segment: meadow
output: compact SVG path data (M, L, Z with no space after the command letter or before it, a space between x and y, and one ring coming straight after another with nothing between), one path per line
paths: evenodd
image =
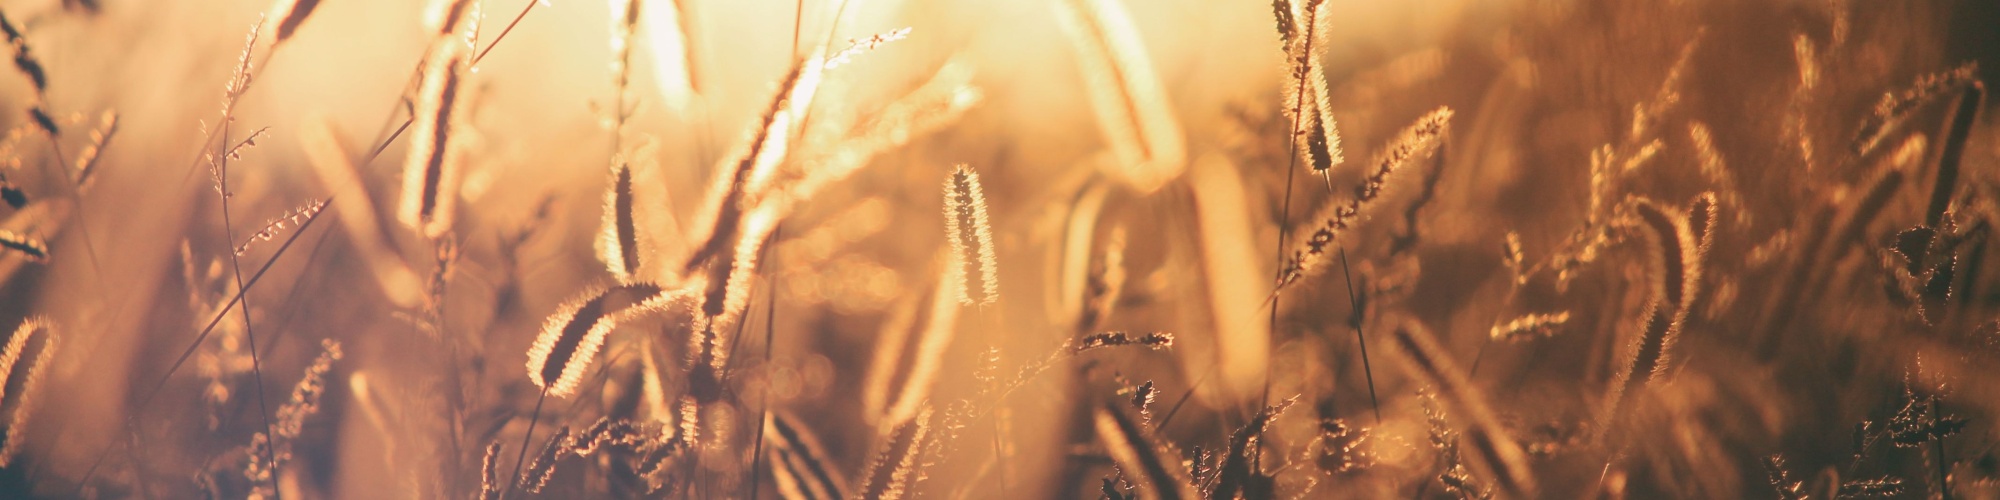
M2000 213L2000 129L1985 82L2000 79L2000 7L1989 0L1564 1L844 0L0 0L12 68L0 72L0 498L1065 498L1144 499L1441 498L2000 498L2000 270L1984 268Z

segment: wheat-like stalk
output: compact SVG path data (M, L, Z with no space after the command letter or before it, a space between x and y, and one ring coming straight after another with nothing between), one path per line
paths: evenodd
M1703 269L1702 257L1706 249L1705 232L1713 217L1713 210L1702 209L1686 213L1643 198L1634 198L1628 205L1637 225L1650 235L1654 246L1648 250L1655 267L1650 274L1653 294L1641 330L1624 356L1626 369L1619 374L1608 399L1606 418L1617 418L1625 400L1666 369L1689 309L1699 288ZM1713 194L1698 197L1697 206L1713 206ZM1704 235L1698 237L1693 229L1698 226L1704 228Z
M1155 350L1172 348L1174 344L1174 335L1166 332L1154 332L1137 335L1121 331L1114 331L1091 334L1076 341L1071 346L1071 353L1079 353L1101 348L1127 346L1143 346Z
M322 0L278 0L266 17L269 22L276 22L276 39L273 44L281 44L292 37L297 30L309 17L318 6Z
M603 261L614 276L620 279L629 278L640 272L642 249L648 247L642 244L642 235L637 215L632 165L622 159L613 162L612 182L605 195L603 226L598 235L599 259Z
M925 464L921 457L924 453L930 436L933 410L927 404L913 413L912 418L889 428L862 477L865 485L856 493L861 500L894 500L913 495L912 488L922 475L921 470Z
M46 73L39 59L35 57L24 35L4 14L0 12L0 32L4 32L7 42L12 48L15 54L15 65L18 71L30 80L38 96L46 94L48 84ZM33 108L35 112L40 113L40 107Z
M1110 173L1142 192L1152 192L1181 174L1188 158L1181 125L1141 41L1137 29L1123 5L1118 0L1061 0L1053 2L1059 19L1076 48L1076 60L1101 130L1110 144L1116 160Z
M1292 5L1288 2L1273 7L1285 10L1279 15L1279 23L1286 25L1281 29L1291 73L1284 97L1286 115L1293 120L1291 142L1312 171L1326 178L1331 175L1331 169L1344 161L1337 125L1331 111L1332 103L1323 65L1316 52L1327 39L1319 28L1329 7L1325 0L1309 0L1302 5L1303 17L1291 12Z
M599 287L567 302L546 320L541 332L528 352L527 370L531 382L556 397L567 397L574 394L590 363L608 335L618 322L631 315L656 309L668 302L684 298L688 292L684 290L665 290L649 283L627 283L612 287ZM633 301L636 297L639 304L622 307L615 300Z
M438 238L451 229L456 208L458 185L466 151L459 141L453 141L453 129L467 125L466 100L461 94L469 63L470 48L467 44L446 41L433 44L426 60L424 75L417 95L411 144L404 171L402 191L398 212L399 221L429 238Z
M1283 263L1274 295L1305 277L1317 274L1333 251L1340 235L1361 218L1362 211L1382 194L1391 176L1412 159L1427 153L1440 144L1447 131L1453 112L1449 107L1441 107L1422 117L1400 134L1373 162L1374 166L1349 200L1331 200L1311 218L1313 231L1293 248Z
M847 498L845 481L817 438L797 419L782 412L771 412L766 415L764 433L770 437L772 452L775 456L771 471L780 495L788 499L835 500Z
M987 205L978 173L965 165L958 165L944 184L946 232L952 251L950 274L957 299L961 305L986 307L999 299L997 263Z
M498 500L506 485L505 481L499 477L499 469L501 462L502 443L496 440L491 442L485 447L482 455L481 478L481 487L478 500Z
M83 190L90 186L103 155L104 149L108 147L118 131L119 115L114 111L106 110L100 117L98 126L89 135L89 141L83 149L79 151L77 157L74 161L76 170L75 181L78 190Z
M12 410L7 428L4 445L0 445L0 468L6 468L21 450L28 435L25 430L27 422L36 407L49 361L53 358L59 339L51 324L43 318L35 317L24 321L15 331L0 354L0 402L8 402L3 390L16 379L21 390L12 396L10 404L4 405ZM31 359L27 359L30 341L39 338L40 342Z
M1870 152L1904 123L1912 112L1939 97L1970 84L1976 80L1978 69L1976 63L1968 63L1948 71L1923 75L1909 88L1897 93L1885 92L1878 101L1855 135L1852 145L1853 152L1858 155L1864 155Z
M1561 331L1570 319L1570 314L1567 310L1553 313L1534 313L1521 316L1503 324L1495 325L1490 332L1490 337L1496 340L1518 342L1549 337Z
M690 241L696 242L695 249L683 263L683 272L692 273L718 257L730 255L736 248L745 214L761 203L776 173L776 168L787 155L794 120L805 111L820 80L821 65L816 58L809 58L794 65L780 85L781 90L772 100L740 152L731 156L721 164L707 195L703 214L697 218L706 234L691 234Z

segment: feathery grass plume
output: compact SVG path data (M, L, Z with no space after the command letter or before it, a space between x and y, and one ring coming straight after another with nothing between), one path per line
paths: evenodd
M32 53L30 47L22 33L4 14L0 12L0 31L4 31L7 41L15 53L15 66L24 76L28 77L35 88L38 96L45 95L47 88L47 79L46 74L40 62Z
M698 344L694 352L705 358L711 366L718 369L726 365L731 350L717 333L738 320L749 303L751 287L756 276L764 248L774 235L782 216L783 203L766 203L743 215L739 227L738 241L732 246L734 253L729 260L717 259L708 265L705 281L700 282L703 288L700 307L701 314L696 330L703 333L690 339Z
M886 433L863 475L864 486L856 492L859 498L866 500L893 500L912 495L911 488L922 478L925 461L921 459L930 436L933 410L926 405L914 413L913 418L893 426L891 431Z
M498 500L506 484L499 476L499 470L503 446L500 441L496 440L489 443L485 448L483 453L481 473L481 489L477 500Z
M1276 27L1282 43L1289 47L1296 31L1294 8L1289 0L1273 0L1274 15L1276 20Z
M1112 331L1088 335L1073 343L1070 353L1080 353L1100 348L1124 346L1143 346L1155 350L1172 348L1174 341L1174 335L1166 332L1155 332L1136 335L1121 331Z
M1274 420L1297 401L1299 397L1295 395L1273 405L1266 406L1256 414L1242 427L1232 433L1229 443L1228 455L1218 473L1218 480L1210 497L1215 499L1268 498L1273 496L1274 478L1264 473L1258 465L1259 461L1256 455L1261 453L1264 434Z
M1310 236L1296 245L1282 265L1282 272L1272 296L1301 279L1318 273L1334 248L1335 241L1353 223L1359 220L1363 209L1380 196L1387 184L1390 176L1413 158L1423 155L1442 142L1442 136L1446 134L1453 111L1447 107L1441 107L1427 114L1402 132L1374 162L1375 167L1356 190L1352 200L1331 200L1310 220L1315 222Z
M789 139L796 119L805 111L819 82L822 65L816 57L802 60L795 64L779 86L781 90L772 100L740 152L722 162L705 201L704 215L697 219L707 226L707 233L690 239L698 243L683 265L683 273L692 273L715 258L727 256L735 247L746 212L755 208L762 199L777 167L788 154Z
M1142 193L1150 193L1180 175L1185 167L1187 155L1183 131L1162 84L1153 69L1136 27L1120 0L1058 0L1053 3L1059 20L1077 49L1075 59L1082 74L1100 129L1110 144L1116 160L1108 174L1124 181Z
M1685 214L1644 198L1633 198L1627 203L1635 221L1650 236L1655 246L1648 252L1655 267L1649 273L1653 294L1641 331L1623 356L1626 369L1618 374L1608 401L1606 418L1616 418L1624 400L1668 368L1672 348L1677 340L1690 306L1699 290L1705 241L1695 236L1693 226L1708 227L1713 211ZM1702 197L1712 206L1713 194Z
M849 63L853 57L865 52L871 51L885 44L906 38L912 31L911 26L880 33L861 39L849 39L849 46L827 57L825 65L825 69L832 69Z
M649 283L627 283L612 287L597 287L566 303L547 319L541 332L528 352L527 368L530 381L550 394L560 398L574 394L588 367L610 331L630 313L647 311L664 303L684 296L685 290L667 291ZM632 302L635 297L639 300L638 305L623 305L616 301Z
M13 253L24 256L28 261L37 263L46 262L49 257L49 251L46 245L41 239L4 230L0 230L0 247Z
M0 401L11 415L7 428L4 445L0 445L0 468L6 468L24 445L26 424L37 403L47 365L58 345L58 338L51 324L45 318L31 317L23 322L9 339L4 351L0 351ZM21 390L15 394L3 394L10 383L17 380ZM30 341L39 338L30 360Z
M483 16L482 8L483 2L476 0L433 0L424 12L424 26L436 32L439 38L455 35L465 36L464 41L470 44L472 35L470 31L476 29L479 18Z
M683 110L701 91L696 28L698 24L695 20L690 0L669 0L671 5L661 5L657 2L650 2L650 8L641 9L643 26L653 63L654 80L666 105L675 110Z
M1714 192L1704 192L1699 194L1690 202L1687 217L1687 223L1692 240L1699 249L1698 254L1705 256L1708 248L1712 245L1719 210L1718 197Z
M1490 338L1511 342L1519 342L1550 337L1562 330L1570 318L1569 311L1560 311L1555 313L1534 313L1521 316L1503 324L1495 325L1490 332Z
M1935 181L1926 213L1925 226L1938 227L1945 212L1949 207L1957 187L1961 161L1967 141L1981 109L1986 88L1981 81L1974 80L1962 85L1956 104L1951 113L1941 151L1938 156Z
M75 180L79 190L87 188L90 184L97 167L102 157L103 150L108 146L118 130L119 116L115 111L106 110L100 117L98 126L89 134L89 141L83 149L79 151L75 164L76 169Z
M598 256L612 274L619 279L628 279L640 272L641 255L648 246L643 244L636 213L632 165L622 158L613 160L613 181L606 193L603 226L597 237Z
M1165 449L1148 427L1132 416L1121 402L1105 402L1097 405L1092 421L1095 431L1121 472L1135 481L1143 497L1163 499L1190 499L1199 498L1194 482L1179 459Z
M1286 53L1291 71L1291 78L1285 92L1285 114L1292 119L1291 142L1313 172L1322 176L1330 184L1331 169L1344 161L1339 132L1331 111L1332 104L1322 62L1317 56L1318 46L1326 41L1326 35L1319 28L1323 21L1321 16L1330 8L1324 0L1308 0L1301 6L1303 17L1287 13L1280 21L1298 20L1298 24L1287 37Z
M466 152L460 141L453 141L453 129L468 125L466 102L460 92L469 62L470 47L466 44L445 42L432 44L417 97L408 158L405 166L398 215L399 221L428 238L438 238L451 229L454 219L459 180Z
M1512 498L1529 498L1536 488L1526 455L1493 414L1480 391L1468 380L1447 351L1440 346L1427 328L1417 320L1403 320L1394 330L1393 336L1406 368L1411 374L1436 389L1437 394L1461 415L1463 435L1473 447L1472 463Z
M282 231L291 225L298 224L311 217L326 206L326 201L313 199L300 206L270 221L261 229L235 248L234 254L240 256L247 252L250 246L257 242L271 240Z
M245 477L252 482L256 497L274 497L272 471L281 469L293 456L293 443L302 432L305 419L317 411L326 389L325 383L326 375L332 368L332 364L343 356L339 342L329 339L322 339L322 352L307 369L304 376L294 387L289 400L277 410L275 423L272 431L273 439L260 432L253 436L249 461L245 469ZM254 458L265 455L267 446L275 459L275 467L267 468L265 463Z
M276 38L274 45L281 44L290 38L309 17L318 6L321 0L278 0L267 16L267 22L276 22Z
M1447 492L1459 498L1470 499L1485 499L1494 497L1492 491L1469 472L1463 461L1459 443L1461 434L1452 428L1434 392L1424 387L1419 387L1416 392L1427 426L1427 438L1436 455L1435 461L1438 472L1435 477Z
M564 450L571 437L571 428L565 424L552 436L549 441L535 457L531 465L514 480L519 487L533 494L540 494L554 474L556 463L562 458Z
M996 302L999 296L997 264L987 207L978 173L962 163L955 167L944 188L946 231L952 250L951 271L957 299L961 305L986 307Z
M782 412L766 413L765 433L772 440L772 452L776 455L771 472L780 494L785 499L837 500L846 498L846 486L835 462L831 461L816 437L795 418Z
M1976 81L1978 68L1976 63L1968 63L1948 71L1923 75L1909 88L1899 93L1885 92L1872 110L1872 114L1863 120L1852 145L1853 152L1857 155L1866 155L1903 124L1916 109L1933 101L1938 97Z

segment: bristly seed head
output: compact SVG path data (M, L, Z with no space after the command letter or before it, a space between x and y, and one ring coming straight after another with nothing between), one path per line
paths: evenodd
M4 446L0 446L0 468L7 467L14 456L18 454L27 438L26 423L34 410L47 367L57 348L59 339L49 322L42 317L31 317L23 322L8 340L4 350L0 352L0 402L13 410L7 427ZM19 394L5 394L4 390L18 378ZM41 339L31 359L25 359L29 351L30 340Z
M408 159L405 166L398 220L429 238L437 238L451 228L457 200L457 186L464 155L463 146L453 139L453 128L463 125L465 101L460 94L463 78L469 63L470 48L463 43L434 43L425 65L425 73L418 92Z
M987 306L996 302L999 297L997 264L986 203L978 174L963 164L956 166L944 188L946 227L952 250L951 270L958 300L963 305Z
M1414 158L1429 152L1439 144L1447 131L1453 112L1449 107L1441 107L1424 116L1405 130L1374 161L1374 168L1356 189L1352 198L1344 202L1331 201L1315 215L1313 230L1306 239L1296 245L1282 264L1281 274L1272 296L1300 279L1318 273L1339 236L1360 218L1362 210L1381 195L1387 185L1390 175Z

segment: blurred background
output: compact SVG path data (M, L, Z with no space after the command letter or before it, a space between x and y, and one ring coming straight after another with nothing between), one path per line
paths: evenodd
M609 334L580 395L545 402L521 370L530 346L563 304L613 279L598 254L614 163L634 164L648 252L670 286L708 221L715 179L734 167L795 61L904 28L908 33L827 70L782 168L808 174L891 111L947 88L970 104L865 155L864 166L794 206L764 253L722 397L699 408L703 438L664 479L634 473L615 452L559 462L547 498L784 495L763 413L797 416L854 495L895 433L863 394L909 380L870 372L932 358L943 365L927 393L939 416L910 489L949 498L1104 497L1135 478L1092 432L1093 408L1155 390L1150 444L1191 472L1195 492L1214 495L1224 456L1265 404L1298 397L1249 447L1268 488L1242 490L1242 497L1367 498L1495 495L1491 470L1450 446L1466 412L1400 361L1389 333L1408 319L1427 325L1530 463L1542 497L1787 498L1893 493L1897 497L1996 498L2000 300L1981 273L2000 159L2000 129L1969 81L2000 81L2000 5L1990 1L1676 1L1626 5L1551 0L1383 2L1326 0L1314 47L1347 160L1323 181L1289 156L1292 72L1270 3L1204 0L546 2L495 41L527 2L477 0L479 61L461 80L466 115L451 134L464 154L450 235L427 238L395 220L411 136L388 140L411 111L416 71L439 36L434 5L403 0L325 0L280 44L266 27L249 53L251 85L229 109L227 144L264 132L229 162L227 203L210 173L217 129L250 32L293 1L1 0L0 9L47 72L44 91L16 72L0 78L0 114L11 117L0 174L31 200L0 211L0 229L46 241L47 259L0 254L0 320L44 319L56 341L39 377L8 378L0 411L12 412L0 497L256 497L275 493L245 475L253 439L332 340L340 344L315 411L304 418L274 492L293 499L478 497L484 446L502 442L505 472L537 413L536 450L556 426L586 427L602 416L670 427L683 418L659 405L688 390L689 318L671 313L633 320ZM1621 423L1598 420L1655 293L1646 241L1635 228L1562 277L1552 269L1601 223L1627 195L1682 208L1703 191L1720 200L1700 282L1657 379ZM1059 16L1072 3L1128 23L1146 72L1115 71L1128 86L1155 80L1171 124L1147 115L1176 142L1159 183L1136 182L1090 86L1106 68ZM940 353L898 352L927 318L950 252L940 185L963 163L982 179L1002 296L959 313ZM1400 130L1440 106L1454 111L1441 147L1408 161L1323 270L1270 301L1280 242L1293 249L1320 206L1348 198ZM1855 144L1880 102L1960 66L1970 68L1893 113L1894 132L1868 152ZM1067 354L1065 342L1096 331L1172 332L1171 349L1122 348ZM1496 327L1527 314L1565 313L1545 339L1497 340ZM304 217L238 252L268 222L332 196L327 216L288 241ZM640 4L625 89L615 79L620 12ZM273 262L247 296L248 318L225 307L237 289L232 253L246 276ZM1895 249L1915 225L1940 233L1929 261ZM65 173L87 149L101 151L87 186ZM1955 184L1935 175L1953 141L1963 147ZM1925 220L1935 183L1952 202L1943 222ZM1087 332L1075 316L1090 300L1109 300ZM1968 131L1953 139L1961 100L1974 102ZM1123 282L1108 298L1094 294L1113 265ZM1944 282L1949 300L1901 293ZM29 109L46 110L61 134L34 125Z

